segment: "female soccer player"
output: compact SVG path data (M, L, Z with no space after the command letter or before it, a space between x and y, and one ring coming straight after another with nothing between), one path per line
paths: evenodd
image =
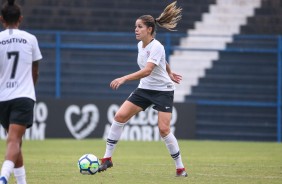
M172 112L174 91L175 88L173 82L179 83L182 78L181 76L172 72L166 60L164 47L160 42L155 39L156 27L159 26L171 30L176 27L177 23L181 18L181 13L182 9L176 7L176 1L167 6L161 15L155 19L150 15L143 15L136 20L135 29L136 39L141 41L138 44L138 57L137 62L141 70L138 71L113 80L110 84L111 89L117 89L127 81L134 80L140 80L139 86L128 98L121 106L115 115L114 120L111 126L107 139L106 150L99 169L99 172L103 171L113 166L111 158L117 143L121 136L123 128L127 121L133 116L153 104L153 108L158 111L158 125L160 134L163 139L172 158L174 159L176 167L176 176L188 177L182 162L180 151L177 140L174 135L170 131L170 121L172 116Z
M12 172L14 172L17 182L17 184L26 184L26 178L25 169L23 163L23 155L21 150L22 138L27 128L33 125L33 112L35 100L35 91L34 86L37 81L38 75L38 63L42 58L36 37L24 31L18 29L22 19L20 7L15 2L15 0L9 0L3 7L2 6L0 19L5 29L4 31L0 32L0 107L0 122L7 132L7 139L5 159L2 165L0 179L0 184L5 184L7 183Z

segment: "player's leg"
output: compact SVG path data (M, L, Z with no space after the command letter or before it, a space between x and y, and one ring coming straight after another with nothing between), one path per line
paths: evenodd
M104 158L112 156L114 149L116 145L121 136L123 128L126 122L133 116L142 110L139 106L136 105L129 101L125 101L117 112L114 117L114 119L109 132L107 140L107 146Z
M17 183L18 184L24 184L28 183L26 181L26 175L25 168L23 162L23 155L21 149L19 155L19 156L16 163L15 162L14 175L16 179ZM22 145L22 141L20 146L21 147Z
M112 156L116 146L122 134L123 128L126 122L133 116L142 110L142 108L136 105L131 102L126 100L121 106L115 115L115 116L108 134L107 140L106 149L104 156L101 162L101 165L99 169L99 172L106 170L108 168L113 166L111 159Z
M1 108L0 115L0 123L6 131L7 133L7 129L9 125L9 109L8 102L0 102L0 110ZM1 172L0 175L0 184L6 184L7 182L7 180L5 176L2 176L2 170L7 167L10 168L10 167L13 168L13 161L12 163L10 162L5 162L4 160L5 164L3 162L2 167L0 171Z
M9 126L9 114L10 114L8 102L0 102L0 123L6 131L7 133L7 129ZM2 170L4 170L4 168L8 167L9 169L9 167L13 168L13 162L11 163L12 162L7 162L4 164L3 162L2 167L0 171L0 184L6 184L7 182L7 180L5 176L2 176Z
M172 113L170 112L163 112L159 111L158 116L158 125L161 137L162 137L171 156L174 159L176 168L176 176L187 176L182 160L180 152L180 149L176 138L170 131L170 122L172 115Z
M16 124L10 124L7 137L6 145L6 149L5 160L3 163L1 171L1 177L3 177L8 181L11 174L20 155L21 151L21 146L22 136L24 135L26 128L25 126Z
M31 126L33 122L33 111L35 102L31 99L27 98L20 98L9 101L5 105L6 108L7 106L9 110L5 113L10 117L4 119L6 120L2 123L8 133L7 136L7 140L5 160L2 166L1 173L1 177L3 174L8 181L9 177L15 166L20 168L16 175L20 172L21 174L25 173L23 165L23 158L21 149L22 143L22 138L27 128ZM2 114L3 118L5 115Z

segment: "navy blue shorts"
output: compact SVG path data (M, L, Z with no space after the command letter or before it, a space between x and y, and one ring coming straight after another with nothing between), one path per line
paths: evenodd
M32 99L28 98L16 98L18 99L14 99L0 102L0 122L5 129L7 130L10 124L17 124L25 126L28 128L32 126L33 120L34 110L34 106L35 102Z
M153 108L158 111L165 112L172 112L173 105L174 91L163 91L151 90L138 88L133 92L132 92L130 96L127 99L127 100L140 107L144 110L143 111L147 109L149 106L154 105Z

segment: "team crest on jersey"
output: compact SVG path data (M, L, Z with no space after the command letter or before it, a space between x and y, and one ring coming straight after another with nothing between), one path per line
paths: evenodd
M150 51L147 51L147 59L150 55Z

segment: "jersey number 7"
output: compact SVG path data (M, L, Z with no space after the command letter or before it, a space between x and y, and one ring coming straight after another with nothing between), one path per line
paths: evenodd
M14 79L15 77L15 75L17 67L19 56L19 52L15 51L11 52L9 52L7 53L8 59L12 59L10 58L14 57L12 70L11 77L9 78Z

